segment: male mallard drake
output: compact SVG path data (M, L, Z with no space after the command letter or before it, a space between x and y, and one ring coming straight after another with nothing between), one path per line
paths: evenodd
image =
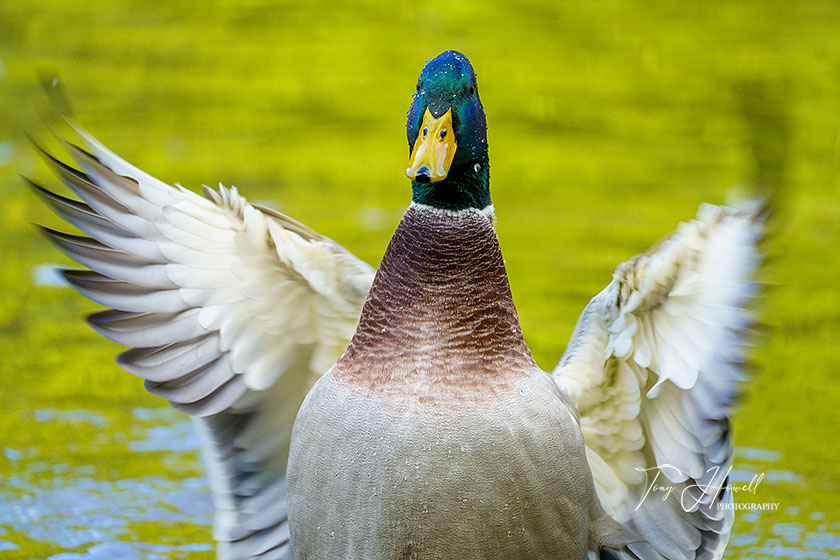
M550 375L537 367L522 336L493 225L485 120L473 69L465 56L451 50L429 61L422 70L407 123L413 198L376 272L340 246L283 215L247 202L235 189L204 190L205 197L160 182L125 162L80 130L87 150L66 145L83 172L48 158L82 203L35 187L61 216L93 237L46 231L61 249L92 271L66 271L66 277L81 293L113 309L93 314L88 321L102 335L133 348L118 357L123 368L146 379L146 388L198 419L217 510L215 534L221 559L552 558L721 558L733 522L727 475L732 456L727 409L736 394L743 333L761 225L754 213L710 206L650 252L620 265L609 285L589 303L557 368ZM652 480L677 491L649 495Z

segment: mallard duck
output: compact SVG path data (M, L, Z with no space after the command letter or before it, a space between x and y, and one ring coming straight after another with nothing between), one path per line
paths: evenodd
M78 292L110 308L88 317L97 332L131 348L117 358L121 367L145 379L145 388L196 418L217 511L214 534L223 559L566 558L696 559L721 557L732 526L732 493L727 481L732 452L727 412L742 377L742 348L762 226L758 211L703 205L697 216L649 252L619 266L608 286L585 307L564 356L551 374L538 368L523 338L494 227L485 118L472 65L463 54L447 50L423 67L406 122L412 199L376 272L337 243L284 215L246 201L234 188L204 189L204 198L179 186L169 186L125 162L78 127L84 147L65 144L81 171L47 155L48 161L81 201L65 198L32 184L57 213L91 237L45 231L62 250L90 270L63 273Z

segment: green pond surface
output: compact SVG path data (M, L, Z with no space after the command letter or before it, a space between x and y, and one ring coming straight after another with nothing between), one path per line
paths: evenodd
M89 7L69 0L0 2L0 559L212 558L212 508L190 421L144 391L140 380L116 367L113 356L122 349L92 332L80 318L99 309L59 282L54 267L71 265L31 224L67 229L28 191L19 174L58 186L25 138L24 130L53 150L49 102L38 83L61 77L53 91L65 91L79 122L115 151L162 180L196 189L203 183L236 185L250 200L269 204L318 230L375 266L409 200L404 119L420 68L427 59L451 47L466 53L474 63L487 116L498 232L524 332L538 363L549 371L561 355L582 307L609 282L613 269L693 216L700 202L724 203L733 191L770 196L774 206L760 279L768 285L757 302L749 383L734 415L736 453L733 480L745 484L764 474L754 491L737 493L736 502L774 509L739 509L726 559L831 559L840 557L840 288L840 4L833 2L457 2L261 2L101 2Z

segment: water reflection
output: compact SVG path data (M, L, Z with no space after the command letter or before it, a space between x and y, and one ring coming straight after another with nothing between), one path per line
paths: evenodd
M95 412L84 410L62 410L48 409L37 409L33 413L34 418L40 422L54 421L67 422L83 422L92 424L103 428L107 423L106 418Z
M37 447L22 449L5 448L3 452L12 467L10 476L0 477L0 500L7 506L0 509L0 551L21 551L13 536L21 535L30 540L47 544L64 551L48 556L49 560L151 559L184 558L213 549L210 539L213 508L205 478L192 476L176 479L161 477L124 478L116 481L98 479L95 465L50 462L41 459ZM826 523L824 512L810 511L805 507L780 504L781 511L750 510L737 512L738 523L725 558L742 560L775 559L830 559L840 557L840 525ZM199 444L190 420L176 411L166 408L139 408L132 411L134 424L128 435L116 433L101 437L102 443L121 441L133 453L165 452L167 460L198 469L196 454ZM804 484L801 476L782 467L782 455L776 451L753 448L737 448L732 484L748 484L757 475L764 474L761 484L773 488L779 485ZM206 527L207 542L181 544L158 544L131 541L151 539L136 534L136 526L141 523L182 523ZM101 414L85 410L40 409L32 412L38 422L85 423L107 430L110 421ZM761 495L750 495L739 501L761 501Z
M778 505L783 511L759 509L749 510L735 514L738 521L736 533L732 537L724 558L742 560L777 559L836 559L840 550L840 534L830 533L827 525L815 523L825 519L824 512L812 511L807 519L811 522L803 522L803 507ZM733 484L747 484L757 475L764 474L762 483L770 485L785 484L804 484L801 477L792 471L774 467L782 461L782 454L776 451L744 447L736 449L735 464L739 467L730 473ZM759 496L749 496L746 501L762 502Z
M84 553L62 553L51 556L48 560L111 560L115 559L128 560L167 560L173 557L173 553L211 550L212 546L208 544L160 545L145 543L121 542L117 541L104 543L90 548Z
M3 492L13 492L19 497L0 512L0 525L9 526L33 540L56 544L68 549L74 549L83 545L106 542L116 537L130 535L130 526L143 522L195 522L207 524L211 522L212 505L206 491L204 480L193 477L177 481L160 478L125 479L114 482L108 482L86 477L56 477L46 483L34 484L24 476L4 478Z
M95 465L76 465L39 460L38 448L31 447L24 449L4 448L4 454L11 464L11 475L1 477L0 500L8 506L0 509L0 550L18 550L20 546L2 535L10 532L68 551L50 556L49 560L139 559L176 558L192 552L213 550L210 542L172 545L128 542L138 538L134 528L141 523L185 523L207 527L208 542L212 521L213 507L205 478L189 477L178 479L159 477L126 478L114 481L97 479ZM124 434L108 434L95 438L94 444L106 445L110 442L123 441L131 451L138 453L162 451L177 455L182 464L194 463L198 442L190 420L172 409L134 409L136 424L127 438ZM99 413L85 410L60 411L42 408L31 413L38 422L87 423L100 428L108 428L109 420Z

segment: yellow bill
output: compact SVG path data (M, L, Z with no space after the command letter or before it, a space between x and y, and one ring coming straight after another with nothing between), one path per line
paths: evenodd
M409 161L409 166L406 170L406 176L420 183L437 182L445 179L452 163L457 146L452 124L452 113L451 108L439 118L434 118L427 106Z

